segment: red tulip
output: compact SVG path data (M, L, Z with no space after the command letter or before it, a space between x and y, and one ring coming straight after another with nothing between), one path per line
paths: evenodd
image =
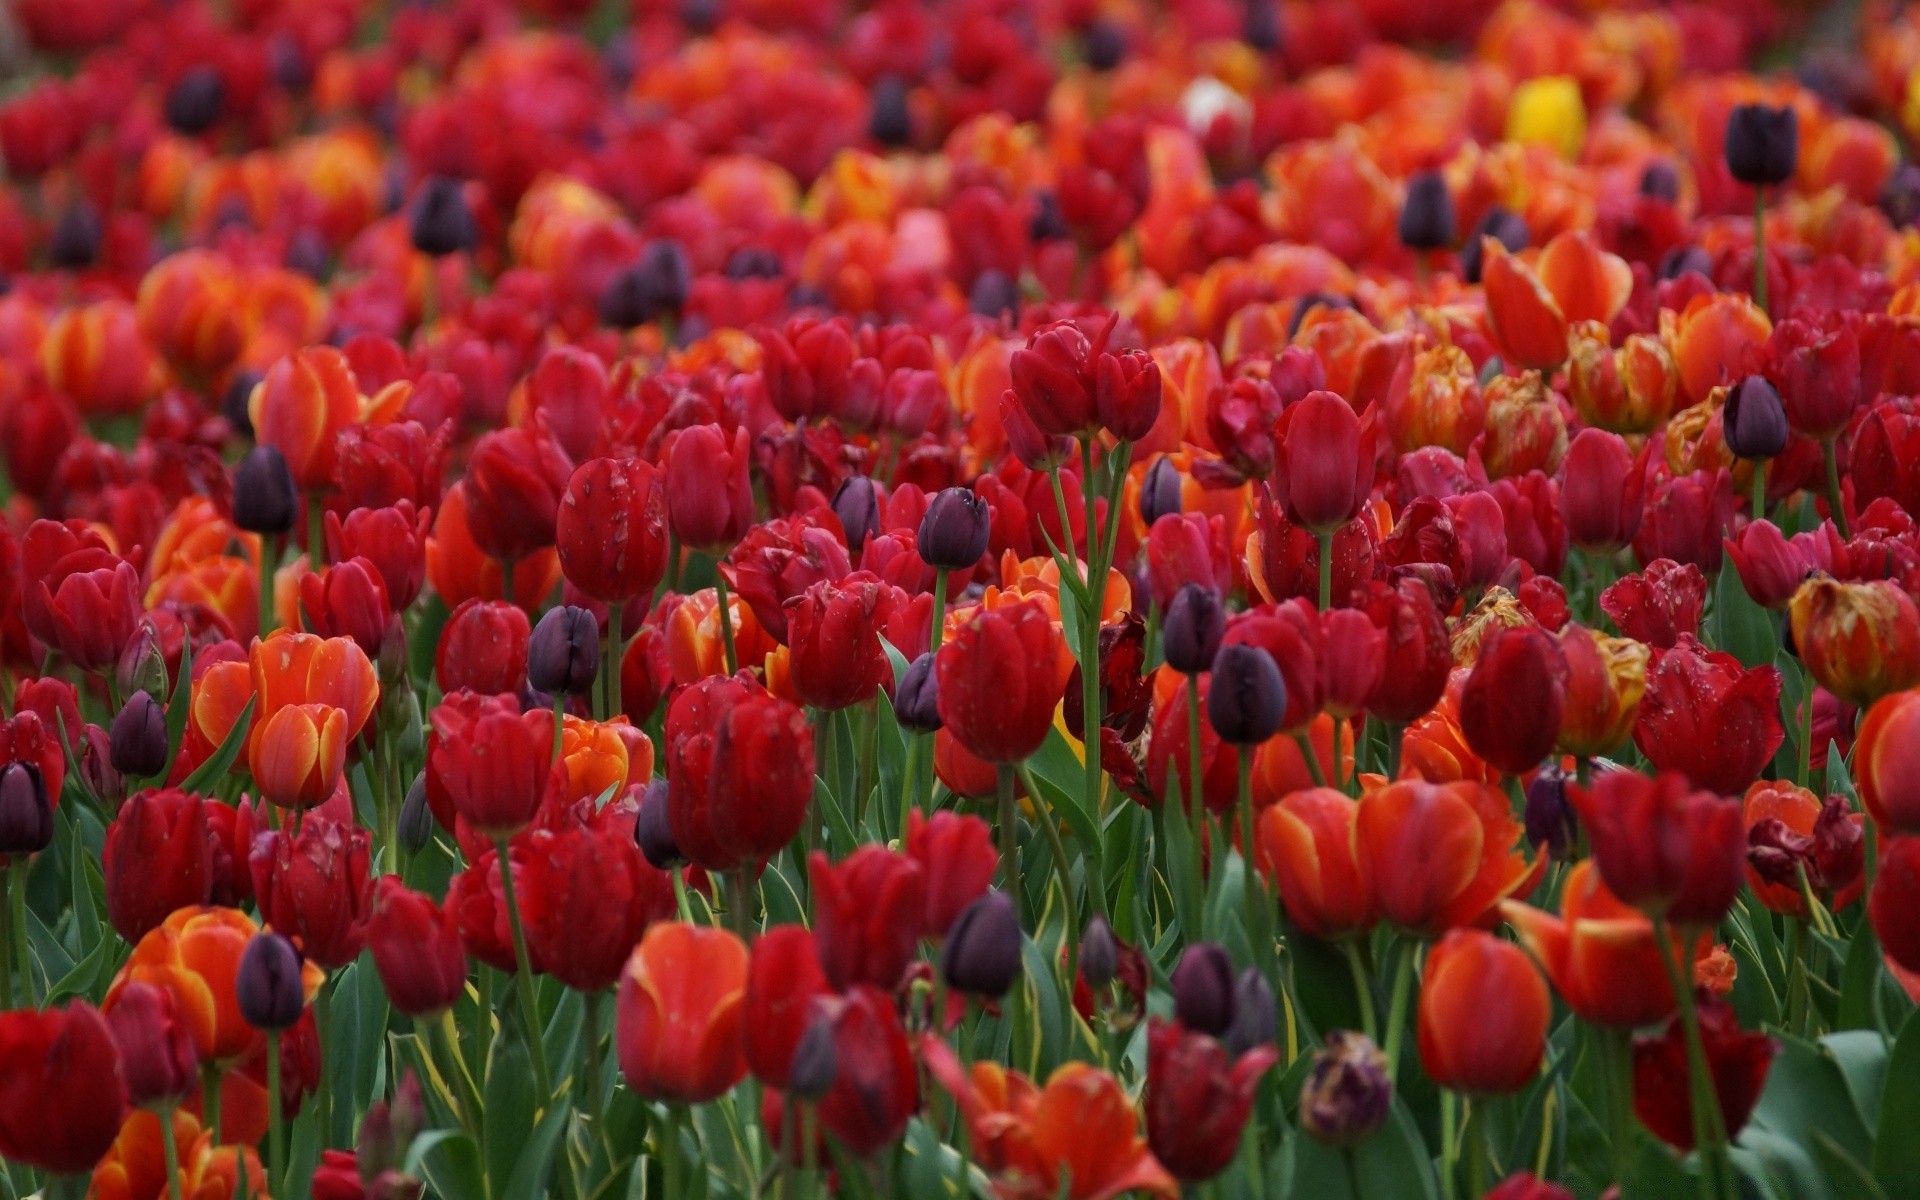
M405 612L420 595L426 576L426 545L430 514L424 508L417 512L412 502L404 499L387 508L354 508L343 521L330 511L327 516L329 552L336 563L359 558L372 567L384 589L385 599L393 612Z
M498 852L488 847L466 869L454 875L449 885L445 902L446 915L455 923L465 952L485 964L510 975L517 973L518 962L505 901ZM517 885L524 866L524 854L517 849L510 849L508 863ZM530 965L537 973L542 965L529 946Z
M1219 517L1195 512L1165 514L1151 525L1145 547L1149 588L1153 601L1164 615L1180 587L1193 582L1224 595L1232 592L1233 582L1224 523Z
M1377 683L1366 699L1365 708L1381 721L1405 725L1430 711L1443 695L1454 662L1443 616L1428 589L1410 578L1391 585L1375 581L1370 586L1363 609L1384 638L1385 661Z
M450 1009L464 993L467 976L466 954L451 908L444 910L428 897L405 887L399 876L387 875L376 881L365 938L391 1006L408 1016L427 1016ZM497 879L497 867L490 870Z
M892 998L885 990L857 984L844 996L834 1016L835 1082L818 1104L819 1119L826 1130L858 1157L870 1157L902 1138L909 1120L920 1108L919 1070Z
M425 511L439 506L443 490L443 477L454 425L442 422L432 433L419 420L401 420L382 424L356 424L345 427L338 437L335 476L347 511L407 506Z
M1562 500L1570 541L1585 550L1610 553L1634 542L1642 520L1646 450L1636 457L1619 435L1595 428L1584 429L1573 439L1562 462Z
M137 630L143 611L138 573L132 565L103 551L81 550L57 561L49 573L36 579L29 577L25 584L37 597L36 606L47 614L51 637L42 637L84 671L102 671L117 664L122 652Z
M1177 1022L1155 1017L1149 1021L1147 1080L1144 1101L1149 1146L1158 1161L1183 1182L1199 1183L1220 1174L1237 1156L1256 1090L1264 1073L1279 1059L1273 1044L1260 1045L1235 1058L1217 1038L1186 1029Z
M366 917L370 898L370 837L366 830L340 824L318 812L306 814L297 832L266 830L256 835L249 857L253 888L263 919L279 932L293 939L307 959L327 970L336 970L357 958L364 942Z
M1762 607L1772 610L1783 610L1795 592L1818 565L1811 550L1800 537L1789 540L1769 520L1749 520L1737 538L1724 539L1723 546L1750 598Z
M630 1086L641 1096L690 1105L714 1099L732 1088L746 1073L741 1022L750 955L745 945L728 930L665 921L650 928L626 966L620 984L615 1041L622 1069Z
M119 1055L107 1023L92 1005L77 999L60 1009L24 1009L0 1015L0 1156L24 1166L67 1175L86 1173L106 1154L117 1136L129 1100Z
M173 1107L193 1093L199 1085L198 1054L191 1035L168 989L134 981L121 990L105 1016L121 1058L122 1075L127 1085L129 1102L136 1107L162 1110Z
M1660 559L1648 564L1642 573L1626 576L1609 586L1601 595L1600 606L1626 637L1663 649L1672 647L1682 634L1697 635L1707 593L1706 579L1699 566Z
M681 854L694 864L709 871L732 870L743 861L716 829L711 810L715 730L721 715L763 692L756 683L742 677L710 676L677 692L668 708L663 731L663 754L669 786L668 812L674 841Z
M1042 434L1059 437L1079 435L1096 427L1095 395L1098 386L1095 374L1100 349L1072 321L1057 321L1034 331L1025 347L1014 352L1010 365L1013 393L1021 410Z
M1779 709L1780 673L1771 666L1746 669L1730 654L1706 650L1689 634L1682 634L1673 649L1658 652L1648 677L1634 736L1636 744L1657 769L1681 771L1697 786L1725 796L1741 793L1771 760L1785 736Z
M1122 442L1142 439L1153 429L1161 411L1163 387L1159 366L1147 352L1140 350L1101 353L1095 361L1093 375L1094 409L1101 426Z
M1268 600L1277 602L1299 597L1317 603L1320 543L1309 529L1290 520L1285 511L1285 495L1271 482L1255 489L1256 534L1248 538L1247 559L1249 575L1255 591ZM1370 521L1357 518L1336 529L1332 537L1331 599L1337 607L1349 603L1353 594L1375 576L1375 533Z
M1820 685L1846 703L1865 708L1883 696L1920 683L1920 610L1902 587L1884 580L1848 584L1828 578L1813 578L1802 585L1792 597L1788 609L1794 646L1807 670Z
M1632 1029L1661 1019L1674 1012L1676 1001L1651 921L1608 891L1592 859L1573 865L1561 888L1561 912L1558 916L1512 901L1501 905L1501 915L1514 925L1522 942L1533 952L1568 1006L1582 1019L1609 1028ZM1693 946L1705 942L1704 936L1689 944L1675 937L1668 948L1682 950L1684 962L1693 959Z
M1915 766L1916 751L1920 751L1920 689L1885 696L1873 705L1860 725L1855 744L1853 772L1863 806L1881 829L1906 834L1920 833L1920 769Z
M768 693L739 699L719 714L714 728L706 810L706 824L725 854L741 864L755 864L771 860L800 832L811 809L815 768L813 730L801 708Z
M466 496L468 529L484 555L513 563L554 544L559 507L574 467L556 441L530 428L506 428L487 433L475 443L462 484Z
M1863 509L1877 499L1892 498L1906 513L1920 512L1920 412L1916 412L1916 398L1905 396L1883 396L1875 400L1854 434L1849 459L1849 479L1853 486L1853 503Z
M370 659L378 659L389 622L394 615L379 568L365 557L336 561L319 574L308 573L299 578L300 605L309 630L322 638L343 637L352 639Z
M1000 864L991 826L979 817L943 810L927 818L916 809L910 811L905 846L906 853L921 866L925 880L925 900L921 930L923 937L942 938L960 914L989 889Z
M1704 925L1718 922L1740 890L1746 856L1746 833L1739 802L1703 792L1688 792L1685 778L1669 772L1654 780L1629 771L1610 771L1601 776L1592 789L1571 788L1568 795L1588 828L1594 859L1610 891L1622 901L1677 924Z
M789 671L794 689L808 706L829 711L846 708L869 698L880 688L892 682L892 668L880 641L880 628L894 602L893 590L878 582L849 579L842 583L819 582L784 606L790 648Z
M444 694L467 690L486 694L518 693L525 684L531 627L526 611L504 601L469 599L454 610L442 628L436 654L436 677Z
M672 916L676 908L671 876L646 862L633 838L631 818L621 819L611 807L598 813L591 823L555 831L538 828L526 836L523 866L516 879L530 952L538 955L545 971L573 989L589 993L605 990L618 980L628 957L649 927Z
M1633 542L1635 556L1643 565L1664 558L1698 567L1708 574L1720 568L1722 540L1732 528L1734 502L1730 473L1723 467L1716 471L1701 470L1673 478L1649 478L1642 525Z
M992 763L1017 763L1034 753L1045 740L1066 680L1060 666L1061 632L1038 601L1026 601L997 609L981 608L953 634L936 655L939 712L945 729L970 752Z
M1727 1137L1734 1137L1744 1127L1759 1099L1778 1046L1767 1034L1742 1032L1732 1006L1719 998L1703 998L1698 1007L1698 1020L1712 1082ZM1681 1022L1675 1018L1661 1035L1634 1039L1634 1111L1644 1125L1658 1137L1685 1153L1695 1146L1688 1044Z
M1188 689L1183 686L1155 710L1147 757L1147 780L1156 803L1169 795L1175 772L1181 778L1175 799L1191 812L1191 753ZM1236 748L1221 739L1204 711L1212 684L1211 675L1199 679L1200 704L1204 708L1199 722L1201 801L1208 811L1218 814L1229 813L1238 799Z
M477 830L490 837L507 837L524 828L533 819L547 788L552 740L540 740L517 714L489 710L473 722L466 740L449 748L442 780L455 811Z
M1770 363L1767 374L1778 389L1791 429L1800 435L1818 441L1835 438L1847 427L1858 404L1861 374L1861 346L1852 329L1841 322L1793 316L1774 326L1766 348Z
M1539 1071L1553 1007L1547 985L1528 955L1518 946L1477 930L1453 930L1429 951L1423 972L1418 1007L1418 1045L1422 1064L1437 1086L1477 1095L1502 1095L1522 1089Z
M878 845L863 845L838 864L833 864L819 851L808 860L816 912L814 931L822 965L829 981L839 990L862 982L891 992L915 955L922 923L927 881L919 862Z
M1566 659L1557 640L1536 626L1496 628L1481 644L1478 657L1462 689L1459 705L1460 728L1475 754L1504 771L1517 774L1533 769L1550 753L1559 736L1564 715L1568 672Z
M795 1053L806 1031L821 1014L823 1002L834 994L822 968L813 934L802 925L781 925L766 931L754 944L745 988L743 1028L745 1057L757 1079L770 1088L786 1089Z
M122 938L132 944L158 926L176 909L209 903L213 881L213 845L206 814L207 802L194 793L168 789L142 791L129 798L108 828L102 859L109 919Z
M1355 830L1358 806L1345 794L1330 788L1316 788L1288 793L1261 813L1255 835L1260 872L1277 887L1289 920L1308 936L1330 941L1369 930L1378 916L1372 887L1366 872L1367 860L1356 852Z
M1370 881L1379 913L1392 923L1422 936L1434 936L1450 928L1482 924L1497 904L1529 893L1544 869L1544 859L1529 866L1525 856L1525 830L1503 793L1488 785L1465 782L1439 785L1409 779L1364 794L1354 820L1354 848L1361 877Z
M743 538L753 522L755 513L749 473L749 437L746 429L736 429L730 439L717 425L701 425L679 430L667 444L665 486L669 525L683 546L711 554L719 554Z
M606 603L625 603L652 591L665 573L668 544L664 475L656 467L640 459L596 458L581 465L572 475L558 510L556 538L562 569L567 579L588 596Z
M1283 413L1276 431L1278 449L1274 478L1275 496L1283 502L1288 520L1324 537L1358 515L1370 492L1374 471L1372 419L1363 422L1348 402L1330 391L1312 392Z

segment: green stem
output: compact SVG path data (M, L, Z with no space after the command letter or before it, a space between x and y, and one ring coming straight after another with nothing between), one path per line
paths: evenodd
M753 893L755 885L752 865L747 865L729 874L729 903L732 929L742 941L751 946L754 934L753 925Z
M333 1057L322 1054L320 1066L320 1086L316 1099L322 1147L333 1144L334 1096L333 1092L334 1066ZM330 1027L330 980L325 980L321 985L314 998L314 1016L317 1037L324 1047Z
M267 1186L269 1192L282 1186L285 1172L285 1141L284 1118L281 1101L281 1082L282 1066L280 1040L278 1031L269 1031L267 1035L267 1101L269 1121L269 1156ZM162 1123L171 1142L170 1116L162 1116Z
M1353 985L1357 994L1362 1028L1368 1037L1377 1041L1379 1036L1371 980L1367 968L1362 959L1358 939L1348 938L1341 943L1349 968Z
M1457 1194L1456 1166L1458 1142L1457 1136L1459 1095L1451 1089L1442 1089L1440 1097L1441 1119L1441 1151L1440 1180L1443 1200L1456 1200Z
M1319 572L1318 605L1320 612L1326 612L1331 606L1332 576L1332 555L1333 531L1316 534L1318 546L1318 566Z
M1083 740L1086 807L1095 820L1100 819L1102 786L1100 640L1106 582L1105 567L1098 549L1100 538L1095 490L1093 486L1091 437L1083 437L1081 441L1083 467L1082 488L1086 511L1087 577L1088 602L1080 616L1080 649L1083 687ZM1109 519L1115 518L1110 508Z
M225 1142L221 1106L222 1071L211 1063L203 1063L200 1068L201 1080L203 1129L213 1132L215 1145Z
M1197 676L1187 676L1187 719L1189 742L1188 786L1189 798L1187 813L1190 820L1198 820L1204 811L1202 780L1202 765L1199 686ZM1196 835L1196 847L1200 841Z
M1403 1041L1414 969L1421 950L1418 942L1408 941L1400 947L1391 990L1388 1022L1386 1030L1384 1051L1388 1061L1387 1075L1390 1080L1395 1078Z
M600 1007L601 995L597 993L584 993L582 1028L582 1102L578 1107L597 1137L604 1141L606 1134L603 1123L601 1068L602 1063Z
M996 791L999 828L1001 887L1015 898L1024 925L1026 918L1026 899L1018 878L1017 829L1017 806L1014 789L1015 767L1011 764L996 764Z
M1633 1105L1633 1071L1630 1035L1626 1030L1596 1025L1590 1027L1598 1049L1609 1130L1609 1138L1614 1177L1612 1182L1623 1186L1631 1168L1634 1124Z
M5 887L9 916L5 921L0 921L0 989L0 1000L5 1001L0 1006L0 1012L9 1011L16 1007L15 980L11 910L11 898L16 886L16 877L24 873L22 869L8 861L0 861L0 874L4 875Z
M1037 820L1047 838L1061 888L1065 931L1063 935L1066 952L1066 986L1060 989L1061 1017L1064 1028L1071 1028L1074 1016L1072 1005L1074 982L1078 976L1078 918L1069 859L1058 828L1058 819L1041 804L1039 792L1029 769L1022 765L1020 769L1027 791L1035 806ZM943 1019L944 1013L936 1010L936 1021ZM1097 887L1097 881L1090 881L1090 887Z
M936 568L936 577L929 631L929 651L936 654L943 643L945 612L946 614L949 569L943 566Z
M1464 1150L1467 1160L1469 1196L1485 1196L1488 1170L1486 1102L1467 1099L1467 1116L1463 1133Z
M668 1200L682 1200L690 1194L685 1179L685 1169L680 1142L680 1111L677 1105L669 1104L661 1133L662 1144L660 1148L665 1178L665 1195Z
M324 506L318 494L310 494L308 498L308 558L311 569L316 573L323 570L327 561L323 537L323 522ZM508 580L508 591L511 596L511 576Z
M1813 705L1815 681L1803 662L1799 669L1802 685L1802 701L1799 715L1797 780L1801 787L1808 787L1811 776L1811 750Z
M529 952L510 865L509 845L505 837L495 839L504 900L512 933L517 966L516 983L530 1056L540 1096L549 1099L554 1095L547 1065Z
M1251 775L1256 748L1251 745L1237 746L1237 804L1241 838L1241 855L1245 871L1244 892L1248 936L1256 940L1256 958L1262 966L1266 965L1272 950L1272 938L1258 935L1265 925L1261 918L1267 897L1265 883L1257 867L1256 831L1251 792Z
M623 642L622 622L624 605L618 602L609 603L609 622L603 646L603 704L599 711L599 720L609 720L623 711L623 699L621 677Z
M1850 538L1849 524L1842 499L1835 438L1829 437L1822 440L1822 449L1825 471L1825 495L1829 506L1831 518L1843 540Z
M9 924L11 931L12 950L19 979L19 1003L24 1007L33 1007L37 1002L32 967L32 950L28 934L26 897L30 856L22 854L14 856L8 875Z
M1753 293L1756 304L1764 313L1769 312L1769 305L1765 238L1766 188L1762 185L1755 187L1754 228L1754 286Z
M1807 921L1789 917L1788 922L1788 942L1787 946L1788 966L1788 999L1787 1030L1798 1037L1805 1037L1810 991L1807 957Z
M1292 735L1303 757L1310 775L1316 787L1326 787L1327 782L1307 731ZM1336 740L1335 751L1337 771L1338 750L1336 729Z
M723 635L723 650L725 667L728 675L734 674L738 669L733 623L731 618L728 592L724 576L716 569L715 579L718 611Z
M1686 1043L1695 1141L1702 1168L1701 1190L1704 1197L1736 1200L1730 1163L1726 1161L1724 1123L1701 1032L1693 989L1685 967L1682 948L1675 945L1664 919L1655 918L1655 936L1661 959L1677 1002Z
M275 628L274 584L280 551L281 535L261 534L259 538L260 544L260 560L258 576L259 639L264 640Z

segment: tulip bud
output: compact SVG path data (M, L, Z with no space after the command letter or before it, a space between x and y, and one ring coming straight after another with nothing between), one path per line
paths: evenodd
M1236 984L1234 968L1224 948L1215 943L1197 942L1187 948L1172 974L1171 981L1176 1017L1189 1029L1217 1037L1224 1036L1235 1022Z
M398 834L401 846L410 853L417 853L426 848L434 834L435 820L427 800L426 773L421 771L410 786L404 800L398 821Z
M1680 181L1678 173L1672 162L1663 159L1650 162L1643 171L1638 189L1641 195L1674 203L1679 199Z
M198 1083L198 1058L191 1032L176 1010L172 992L151 983L136 980L125 985L104 1015L121 1057L121 1073L127 1084L129 1102L135 1106L165 1109L190 1094Z
M1033 213L1029 221L1028 232L1030 240L1036 243L1065 239L1071 236L1071 228L1066 221L1054 192L1042 190L1032 194Z
M220 117L224 98L224 86L220 73L211 66L197 66L184 73L167 94L164 103L164 115L168 125L181 134L193 136L204 132L213 126Z
M52 810L44 778L38 766L32 763L15 761L0 769L0 857L32 854L44 849L51 843L53 832Z
M1702 247L1695 245L1686 245L1673 248L1663 256L1659 267L1658 276L1661 280L1677 279L1687 274L1698 274L1711 279L1713 267L1712 257Z
M1237 746L1258 745L1280 731L1287 709L1286 687L1277 665L1270 653L1256 646L1241 644L1221 645L1214 659L1207 699L1207 714L1213 729L1222 740Z
M1723 437L1728 450L1737 457L1749 460L1772 459L1784 450L1790 432L1784 406L1777 389L1762 375L1749 375L1731 388L1726 396L1723 412Z
M1016 281L999 269L987 268L977 276L969 293L969 308L973 313L990 318L997 318L1004 314L1017 318L1020 307L1020 292Z
M1097 17L1087 23L1082 32L1084 54L1087 65L1093 70L1103 72L1112 70L1125 58L1127 50L1126 32L1120 25L1109 19Z
M917 533L917 550L923 561L934 567L952 570L968 570L974 567L988 548L990 515L986 501L971 490L959 487L949 487L937 493L929 503Z
M1898 230L1910 228L1920 221L1920 166L1910 162L1901 165L1893 174L1884 188L1879 199L1879 205L1891 224Z
M934 668L934 653L926 652L912 662L896 687L893 701L896 720L902 728L916 732L930 733L942 728L942 723L938 709L938 683Z
M49 245L49 261L52 268L64 270L82 270L92 266L99 252L102 235L101 220L90 206L82 201L68 208L55 227Z
M1243 41L1254 50L1264 53L1271 53L1280 49L1282 34L1279 14L1274 0L1248 0L1242 31Z
M426 1117L420 1085L412 1070L408 1068L391 1102L377 1101L369 1107L362 1122L356 1144L356 1164L363 1187L375 1190L381 1178L403 1170L407 1150L425 1125ZM421 1193L416 1185L409 1195L417 1196Z
M473 249L479 241L479 231L464 196L461 181L452 178L436 176L427 181L414 205L411 216L410 235L413 247L423 254L437 258Z
M597 621L588 609L562 604L549 610L534 629L529 641L527 679L534 689L549 694L587 695L597 676L600 653L600 634Z
M123 651L116 668L116 682L123 696L142 690L154 695L166 695L169 690L170 679L164 655L151 622L143 620Z
M634 829L635 840L646 860L658 870L668 871L684 864L685 860L676 844L670 823L667 779L657 779L647 785L640 798Z
M1117 976L1119 961L1119 944L1106 918L1096 913L1089 919L1081 939L1079 949L1079 968L1089 987L1097 991L1106 987Z
M1004 891L990 890L968 906L948 929L940 957L941 976L951 989L969 994L987 997L1004 996L1022 972L1022 932L1012 898Z
M1777 185L1791 178L1797 166L1799 139L1798 117L1791 104L1775 108L1763 104L1751 103L1736 106L1729 115L1725 134L1724 151L1729 172L1739 182L1753 186Z
M1325 1047L1315 1053L1308 1078L1302 1089L1299 1111L1301 1127L1314 1139L1330 1146L1347 1147L1365 1140L1384 1124L1390 1109L1393 1089L1385 1054L1363 1033L1335 1029L1327 1035Z
M134 693L115 716L110 729L110 762L115 770L125 776L136 777L156 775L167 765L170 738L165 711L145 690Z
M838 1077L838 1059L833 1018L821 1011L807 1026L796 1046L788 1077L788 1093L802 1100L817 1100L831 1090Z
M246 454L234 471L232 507L234 523L245 531L261 534L285 534L293 529L299 508L296 487L288 464L278 447L258 444Z
M1475 285L1481 282L1484 256L1483 238L1492 238L1513 253L1525 248L1530 240L1530 232L1523 217L1497 205L1489 208L1469 235L1461 251L1461 262L1464 281Z
M1138 496L1138 510L1143 522L1150 528L1164 515L1177 514L1183 512L1182 481L1180 472L1168 456L1162 455L1156 459L1145 475Z
M1196 583L1187 583L1180 588L1169 605L1163 623L1165 661L1173 670L1189 676L1207 672L1212 666L1225 631L1226 616L1219 595L1212 589Z
M870 477L855 475L844 480L834 494L832 506L842 525L850 558L857 562L868 539L881 531L880 504L876 486Z
M254 435L249 409L250 398L255 388L264 377L261 372L248 368L235 367L220 400L220 411L238 435L250 440Z
M1558 769L1550 766L1539 771L1527 787L1524 820L1528 844L1536 847L1545 846L1553 858L1565 859L1577 829L1577 818L1567 798L1565 774Z
M300 953L288 938L266 929L252 937L242 955L235 980L238 1005L243 1019L257 1029L275 1031L292 1027L299 1019L306 1005Z
M771 250L757 246L742 246L730 255L722 273L729 279L777 279L783 275L783 267L780 257Z
M1278 1015L1275 995L1271 986L1257 968L1250 967L1241 972L1235 987L1234 1017L1225 1038L1226 1049L1236 1058L1254 1049L1274 1043L1278 1029Z
M884 146L895 147L907 145L912 138L912 125L908 102L908 87L898 76L888 75L876 80L872 87L872 105L868 131L873 140Z
M1398 228L1401 243L1416 252L1443 249L1451 245L1455 235L1455 214L1452 199L1444 178L1438 170L1427 170L1411 176L1407 182L1405 199L1400 214Z
M628 329L654 321L663 316L678 316L686 301L692 273L686 254L678 242L671 239L660 239L649 244L635 263L616 274L600 297L598 309L602 322L611 326Z

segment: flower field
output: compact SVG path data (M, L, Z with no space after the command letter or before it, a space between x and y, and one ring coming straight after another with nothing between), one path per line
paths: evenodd
M0 21L0 1200L1920 1200L1920 164L1920 5L1781 0L12 0Z

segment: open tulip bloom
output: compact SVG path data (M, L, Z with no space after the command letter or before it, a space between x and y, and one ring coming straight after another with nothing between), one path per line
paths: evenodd
M1782 1200L1920 1196L1920 173L1920 9L1870 4L1836 22L1780 0L1738 6L1238 0L1174 3L567 0L13 0L0 137L0 1200L646 1200L1638 1197Z

